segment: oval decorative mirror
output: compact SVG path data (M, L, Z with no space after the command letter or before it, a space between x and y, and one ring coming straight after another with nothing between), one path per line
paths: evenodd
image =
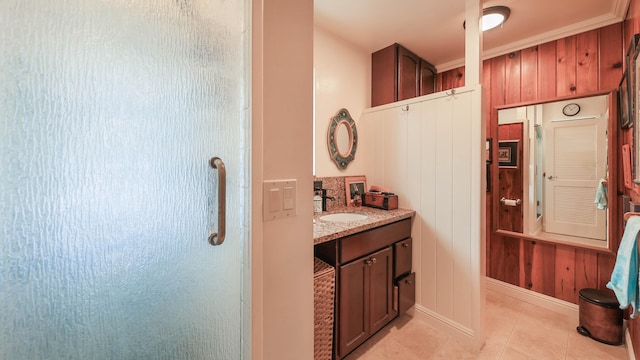
M344 108L339 110L337 114L331 118L331 119L328 131L328 147L330 155L338 167L338 168L343 169L347 168L350 163L354 159L357 146L357 133L355 123L351 117L347 109Z

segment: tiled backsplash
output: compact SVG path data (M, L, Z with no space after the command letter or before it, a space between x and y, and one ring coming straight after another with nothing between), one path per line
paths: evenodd
M327 211L331 211L346 206L345 181L345 177L317 177L313 180L323 181L323 188L327 190L327 196L335 197L335 201L327 200L326 205Z

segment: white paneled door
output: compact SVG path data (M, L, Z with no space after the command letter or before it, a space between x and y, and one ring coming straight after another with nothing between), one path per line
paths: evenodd
M543 221L546 232L589 238L600 240L606 240L607 231L606 222L607 211L598 209L594 202L600 179L606 178L607 134L607 119L603 117L598 118L550 122L546 127L544 185L545 201L545 208Z
M238 359L249 357L243 324L249 300L242 290L250 276L247 272L248 137L248 1L242 0L101 1L97 0L38 1L34 0L2 0L0 10L0 359ZM226 165L226 202L224 193L222 165L213 170L208 160L218 156ZM217 247L208 244L211 233L221 234L226 220L226 241Z

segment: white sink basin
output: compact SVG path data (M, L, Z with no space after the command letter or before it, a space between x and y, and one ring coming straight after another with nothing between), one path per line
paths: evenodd
M366 219L369 215L358 213L336 213L320 216L320 219L326 221L341 222L345 222L356 221Z

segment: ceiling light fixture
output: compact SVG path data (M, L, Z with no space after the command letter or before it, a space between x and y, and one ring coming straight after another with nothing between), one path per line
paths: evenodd
M495 6L483 9L482 24L482 31L486 31L502 25L509 17L510 13L510 8L503 6ZM463 28L465 27L466 21L463 24Z

